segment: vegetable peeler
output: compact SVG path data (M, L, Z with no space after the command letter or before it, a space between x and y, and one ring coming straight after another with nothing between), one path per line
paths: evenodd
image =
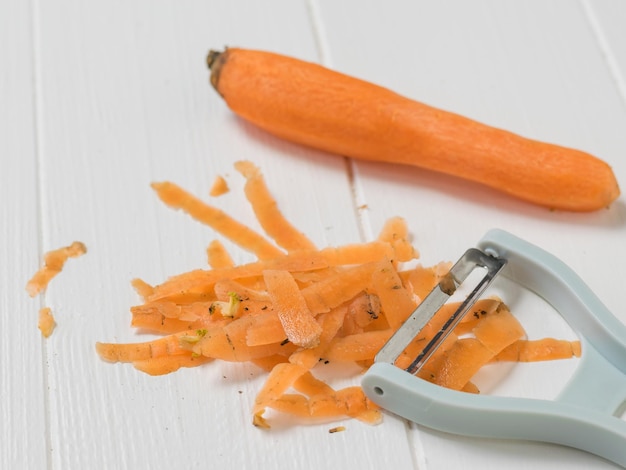
M626 422L620 417L626 408L626 326L610 312L577 274L559 259L540 248L505 231L494 229L486 233L475 248L471 248L454 264L446 278L435 287L379 352L373 364L363 378L362 386L367 396L383 408L426 427L450 433L479 437L517 439L548 442L577 448L597 455L626 468ZM500 274L541 296L559 313L580 338L582 351L579 363L572 377L554 400L481 395L447 389L414 376L491 282ZM434 338L405 369L396 366L395 361L412 340L461 284L478 267L486 273Z

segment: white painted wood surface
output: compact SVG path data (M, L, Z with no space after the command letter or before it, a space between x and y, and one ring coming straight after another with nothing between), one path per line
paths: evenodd
M328 434L328 424L304 426L280 419L270 433L252 427L248 410L264 375L253 367L217 363L155 379L129 367L102 363L94 352L95 341L143 341L129 326L129 307L138 301L128 281L137 276L156 283L173 274L204 265L204 250L213 232L160 205L148 184L167 178L204 197L215 175L226 175L232 191L218 200L219 205L249 223L254 223L232 163L247 158L260 165L284 213L322 247L371 238L390 215L406 217L425 264L454 259L493 225L510 230L550 250L578 271L617 316L626 322L622 291L626 274L626 205L622 196L610 209L590 214L554 213L509 199L475 185L418 170L350 161L279 141L234 118L208 84L204 58L208 49L230 45L271 50L318 62L380 84L415 98L525 135L587 150L609 162L624 186L626 177L626 4L619 0L569 0L391 1L274 0L270 1L39 1L3 0L0 5L0 321L0 468L58 469L221 468L447 469L452 468L615 468L610 464L580 451L544 444L462 438L427 430L388 415L381 426L371 427L346 419L347 432ZM29 299L23 287L47 250L81 239L90 253L69 263L42 298ZM554 395L572 365L541 364L515 371L507 386L523 395ZM538 318L546 307L523 296L515 301L532 334L570 334L561 321ZM53 308L59 327L44 341L36 327L37 311L43 304ZM239 263L251 258L229 245Z

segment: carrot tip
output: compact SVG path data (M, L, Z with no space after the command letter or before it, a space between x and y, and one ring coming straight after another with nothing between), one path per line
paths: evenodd
M221 94L219 91L219 79L222 67L225 62L226 62L228 49L227 48L222 52L214 50L210 50L207 56L206 61L208 67L211 72L210 77L210 82L216 91Z

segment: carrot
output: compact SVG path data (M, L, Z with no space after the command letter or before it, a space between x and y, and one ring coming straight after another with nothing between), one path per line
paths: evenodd
M226 268L233 267L235 264L223 244L218 240L212 240L207 247L207 260L210 267L214 269L217 268Z
M373 273L372 280L371 290L377 294L380 300L383 309L386 313L387 320L392 328L396 328L400 326L405 319L414 311L417 305L410 295L409 291L403 286L399 275L390 262L386 262L377 270Z
M395 331L391 329L386 329L352 334L348 336L336 338L331 345L325 356L328 360L335 361L349 362L373 359L376 354L390 338Z
M39 316L38 327L45 338L49 337L52 333L56 325L53 315L49 307L42 307L39 312Z
M495 356L525 335L523 328L504 304L500 304L498 308L486 317L473 329L474 337L457 339L450 347L439 350L440 355L431 359L436 365L436 372L432 372L432 364L429 379L438 385L457 390L462 390L476 373L485 365L492 361Z
M394 250L394 257L393 261L397 264L398 261L403 262L410 261L419 257L419 253L411 243L409 239L408 227L404 218L396 217L392 217L386 221L378 237L378 240L385 241L391 244Z
M289 221L284 218L282 214L278 209L277 204L266 186L265 181L258 167L251 162L247 161L240 161L235 163L235 167L246 179L246 183L244 189L246 195L252 206L257 218L268 235L275 240L277 244L288 251L307 250L314 250L315 246L304 234L295 229Z
M353 298L368 287L374 272L379 267L380 263L372 262L349 267L349 268L333 273L315 283L302 289L302 294L310 310L316 314L329 311L333 308Z
M359 419L369 424L377 424L382 418L379 407L367 398L360 387L348 387L331 394L316 395L308 399L302 395L284 394L272 402L270 406L276 410L307 418L338 418L347 416Z
M346 311L346 307L341 307L320 316L319 321L322 330L319 336L319 341L316 346L309 348L302 348L290 355L289 362L305 367L310 370L326 355L331 342L335 337L342 326Z
M276 343L287 340L287 336L281 322L277 310L264 313L260 313L251 317L251 323L247 329L246 338L246 345L253 346Z
M573 357L580 357L581 351L581 346L580 341L573 341L559 340L552 338L544 338L537 340L519 340L513 343L494 357L495 361L535 362L548 360L565 359Z
M161 200L171 207L184 210L197 220L210 226L219 232L228 236L242 247L256 254L261 258L271 258L281 255L281 251L251 229L238 222L224 212L205 203L171 182L151 183Z
M199 342L192 346L191 351L195 354L231 362L240 362L249 361L267 356L278 355L290 355L295 349L294 345L283 342L251 346L247 345L246 336L247 329L250 323L250 317L241 317L243 318L231 322L225 326L216 328L208 331Z
M416 296L418 301L423 300L434 287L438 284L441 279L449 270L452 264L448 262L442 262L435 266L429 267L425 267L419 264L413 269L406 271L402 271L399 273L404 283L414 296Z
M411 245L407 223L401 218L389 218L374 241L336 247L316 248L283 218L255 165L239 162L238 167L249 185L246 195L266 235L277 243L263 242L279 252L273 257L265 250L258 251L257 241L266 239L254 231L249 243L240 243L256 252L259 260L236 266L219 241L212 243L208 270L196 270L174 276L154 286L138 279L131 282L144 302L131 308L132 326L160 333L163 337L141 343L97 343L96 350L102 359L112 362L125 362L150 375L168 374L181 368L203 365L216 359L233 362L251 362L269 373L257 396L252 411L253 425L269 428L266 409L308 419L335 419L351 417L373 425L381 420L381 410L367 399L359 386L350 386L338 390L315 375L319 364L355 363L366 369L373 363L375 355L424 297L448 272L450 263L441 263L428 267L419 265L403 271L402 263L417 258L417 252ZM530 361L562 359L580 355L580 343L550 339L526 341L523 328L500 298L480 299L435 352L419 373L420 378L472 394L481 392L471 380L483 366L496 361ZM178 187L166 186L164 201L188 211L236 243L247 237L248 229L216 208L210 208ZM444 305L409 345L396 362L398 367L407 367L459 306L457 302ZM233 229L242 226L243 233Z
M218 175L215 179L210 189L209 194L210 196L215 197L221 196L229 191L229 187L226 181L223 177Z
M43 266L33 275L26 285L26 290L31 298L41 293L44 292L51 280L61 272L66 262L69 258L73 258L81 256L87 252L86 246L82 242L76 241L69 245L45 253ZM52 334L56 326L56 322L50 307L43 307L39 309L38 322L38 327L44 337L47 338Z
M168 356L135 361L132 362L133 366L139 370L153 376L169 374L183 367L196 367L210 362L213 359L208 357L195 355L177 355L173 356Z
M341 330L342 336L348 336L352 334L363 332L367 328L371 326L374 321L382 317L382 312L379 298L374 294L366 292L355 297L349 304L347 313Z
M210 270L196 270L173 276L163 283L155 286L153 294L147 300L154 300L172 298L183 301L187 299L196 300L210 290L218 280L225 278L239 279L259 276L265 270L272 269L287 270L291 272L308 272L330 267L363 263L371 261L378 261L392 254L392 248L388 243L373 241L374 242L350 244L338 247L328 247L320 250L308 251L300 251L269 259L265 259L235 267Z
M253 409L254 415L262 416L265 408L286 392L298 378L307 372L307 368L299 365L287 362L278 364L272 368L270 374L256 397Z
M154 289L151 285L139 278L136 278L131 281L131 285L140 296L145 300L154 293Z
M56 275L60 273L68 258L78 257L86 253L86 247L82 242L75 241L71 245L50 251L44 255L44 264L33 276L27 283L26 289L29 295L33 297L45 290L49 283Z
M205 331L190 330L188 331L183 331L154 340L142 343L121 344L103 343L97 342L96 349L100 357L110 362L127 362L140 361L155 358L178 355L190 355L189 349L181 346L181 338L198 338L203 337L208 333Z
M498 309L491 315L477 325L473 330L474 335L479 342L495 355L514 342L526 335L521 325L504 304L500 304Z
M361 159L416 166L477 182L529 202L550 208L573 211L592 211L609 206L620 194L618 184L610 166L598 158L582 151L530 139L415 101L384 88L328 69L316 64L268 52L235 48L229 48L222 52L210 51L206 60L211 72L210 82L234 113L278 137L340 155Z
M319 338L322 330L309 309L304 298L291 274L287 271L277 270L267 270L263 274L271 300L278 312L278 316L289 341L299 346L312 347L319 344Z

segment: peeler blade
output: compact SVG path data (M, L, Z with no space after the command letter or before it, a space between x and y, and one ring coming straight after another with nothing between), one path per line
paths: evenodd
M506 264L506 259L496 257L475 248L469 248L413 312L404 323L382 348L375 357L375 362L384 362L394 364L398 358L416 336L439 310L454 294L460 285L478 268L482 268L486 270L485 274L442 327L426 345L406 369L410 374L416 374L422 367L487 288Z

